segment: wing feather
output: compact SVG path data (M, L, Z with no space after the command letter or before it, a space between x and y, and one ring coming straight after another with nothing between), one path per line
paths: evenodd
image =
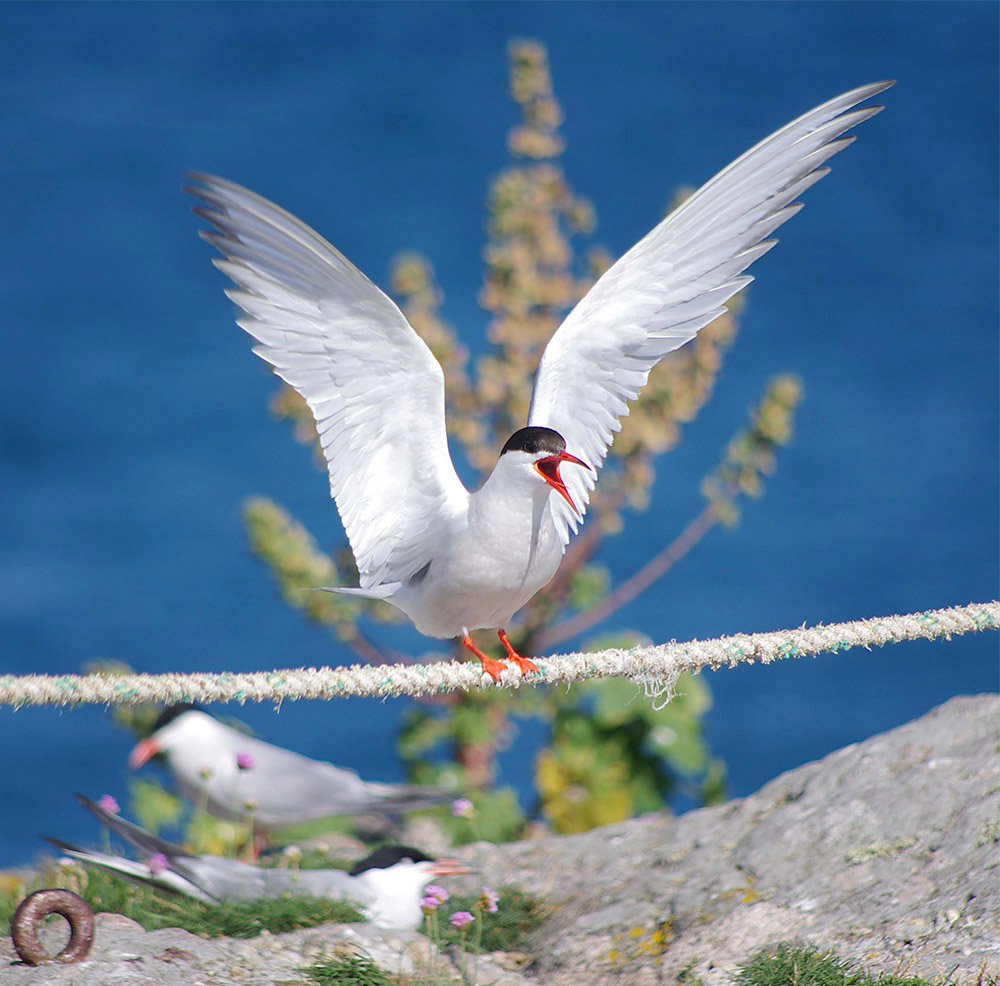
M212 261L237 285L225 293L245 314L236 321L257 341L253 351L272 365L276 373L305 399L313 414L328 467L331 489L357 562L362 589L407 579L425 563L426 542L469 497L454 469L447 447L444 411L444 378L439 364L394 303L327 241L284 210L241 186L210 175L193 174L199 184L186 189L203 203L194 210L216 228L200 234L224 255Z
M585 460L595 471L566 470L563 477L575 504L584 512L600 468L614 435L656 363L726 311L726 301L753 279L744 270L777 243L770 235L802 207L796 198L828 173L825 162L855 139L842 134L882 110L881 105L851 109L894 83L880 82L850 91L811 110L764 139L707 182L623 256L595 284L554 333L540 360L527 424L553 428L565 437L568 451ZM563 544L577 528L580 519L560 497L550 499Z

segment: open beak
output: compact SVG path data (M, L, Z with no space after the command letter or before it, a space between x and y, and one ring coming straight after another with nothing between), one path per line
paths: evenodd
M455 859L442 858L434 861L433 865L430 871L433 875L438 876L468 874L475 871L462 862Z
M152 738L147 738L140 741L136 745L131 752L128 759L129 768L133 770L137 769L147 762L150 758L160 752L160 748Z
M549 456L539 460L535 464L535 469L551 487L561 494L581 519L581 513L571 498L566 486L561 478L559 470L561 462L569 462L590 469L586 462L564 451L557 455Z

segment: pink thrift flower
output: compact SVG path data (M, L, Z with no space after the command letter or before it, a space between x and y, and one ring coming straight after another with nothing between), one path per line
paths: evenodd
M436 897L424 896L420 903L420 907L425 914L428 914L432 911L436 910L439 905L439 902Z
M445 889L437 885L429 884L424 891L425 899L432 899L434 902L434 907L444 903L449 899L450 895Z
M237 765L239 770L244 771L252 769L254 766L254 761L251 755L245 752L237 753L236 759Z
M450 915L450 921L456 929L463 929L473 922L475 918L470 912L464 911L459 911Z
M100 808L109 813L116 814L120 812L120 807L116 799L109 794L104 794L98 799L97 803Z
M158 876L158 874L169 867L169 861L163 853L159 852L148 858L148 865L152 876Z
M499 894L491 888L484 885L481 889L481 894L477 902L478 907L488 913L496 913L498 909L498 905L500 898Z
M452 807L453 816L470 819L476 816L476 812L474 806L471 800L465 797L454 800Z

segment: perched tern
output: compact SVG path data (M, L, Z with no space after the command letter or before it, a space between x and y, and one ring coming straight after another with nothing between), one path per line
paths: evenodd
M385 846L359 862L349 871L334 869L283 869L262 867L230 858L189 852L104 809L87 797L76 795L83 805L120 837L140 851L147 858L144 862L100 851L85 850L59 840L47 838L50 843L69 856L144 884L193 897L207 903L220 903L226 900L251 900L294 893L323 898L351 900L378 927L389 929L417 929L422 919L420 903L424 887L436 877L470 872L460 861L448 859L433 859L412 847Z
M853 108L893 84L881 82L854 89L813 109L754 146L695 192L612 266L567 316L548 343L539 363L526 426L509 437L488 480L471 494L457 476L447 449L443 370L394 302L321 236L277 205L230 181L197 172L188 191L203 203L194 210L217 228L200 234L224 255L213 262L237 285L226 293L245 313L237 322L257 341L254 351L303 397L314 415L336 503L358 566L361 587L331 589L386 601L401 610L423 635L460 639L495 681L505 667L476 648L469 633L478 628L496 629L510 659L526 674L538 667L515 652L504 631L515 613L554 576L569 540L582 520L608 448L654 365L723 313L728 299L752 280L744 271L777 242L770 235L802 207L797 198L829 171L822 164L854 140L843 133L882 110L881 105Z
M246 803L253 802L252 816L255 829L261 832L304 821L334 815L375 813L394 814L432 806L453 799L454 793L436 789L363 781L356 773L268 743L231 728L203 710L187 703L167 707L155 722L152 734L136 744L129 757L129 766L135 770L156 754L164 754L169 771L185 795L195 803L207 801L207 811L221 818L240 819L247 817Z

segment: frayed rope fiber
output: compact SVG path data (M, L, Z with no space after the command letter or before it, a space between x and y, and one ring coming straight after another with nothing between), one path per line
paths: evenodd
M680 673L818 654L917 639L933 639L1000 627L1000 601L923 612L774 632L736 635L709 640L554 656L538 661L540 673L523 677L517 669L507 669L496 686L473 662L446 661L430 664L305 668L246 673L40 675L0 676L0 704L18 708L26 705L131 704L141 703L281 701L287 699L323 699L352 696L418 696L460 690L561 683L616 676L631 679L655 696L670 698Z

